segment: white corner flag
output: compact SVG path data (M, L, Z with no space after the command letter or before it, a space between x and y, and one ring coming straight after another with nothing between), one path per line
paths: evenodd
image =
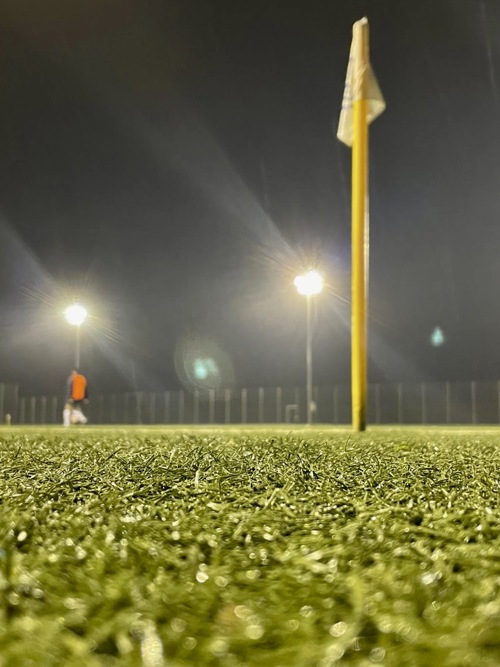
M384 111L385 103L370 65L368 20L364 18L354 24L348 67L337 135L340 141L352 148L352 204L351 208L352 258L351 285L352 292L351 311L351 364L352 422L354 431L364 431L366 427L367 383L367 322L369 243L368 124Z
M382 114L386 107L385 102L376 78L368 59L368 64L363 64L362 59L358 57L361 47L359 43L361 32L355 28L367 25L367 19L363 18L354 25L343 98L337 133L337 138L343 143L352 147L354 137L353 118L353 103L360 100L367 100L367 120L368 124Z

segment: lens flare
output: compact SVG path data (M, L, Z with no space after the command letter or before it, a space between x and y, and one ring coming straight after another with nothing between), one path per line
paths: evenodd
M207 392L211 390L216 392L229 387L234 383L234 376L233 367L228 355L212 340L201 336L189 335L180 339L177 344L175 354L175 367L179 378L183 385L190 391Z

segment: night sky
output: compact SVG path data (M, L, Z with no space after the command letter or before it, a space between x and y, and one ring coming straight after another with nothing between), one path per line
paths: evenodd
M315 384L348 383L350 364L350 151L335 139L353 22L366 15L370 22L372 64L387 102L387 110L370 128L371 221L369 349L370 382L500 378L499 348L500 332L500 3L496 0L294 0L162 0L4 0L0 12L0 381L19 382L23 392L58 392L73 364L75 332L61 314L74 299L85 304L91 316L82 328L82 367L95 391L175 389L192 384L198 358L212 366L221 387L295 385L305 382L305 301L293 288L293 277L312 264L322 270L328 287L315 301ZM444 332L444 344L433 347L430 336L437 326Z

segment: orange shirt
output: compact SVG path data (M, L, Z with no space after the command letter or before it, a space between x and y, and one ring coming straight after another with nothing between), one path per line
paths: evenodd
M87 382L85 376L78 374L72 375L71 398L76 401L85 399L86 395Z

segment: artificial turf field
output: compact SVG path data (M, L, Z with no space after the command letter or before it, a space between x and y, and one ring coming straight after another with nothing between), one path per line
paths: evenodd
M0 429L0 667L98 667L102 666L185 667L329 667L338 666L433 667L498 667L500 663L500 429L369 429L364 435L330 427L305 429L143 428L24 428Z

